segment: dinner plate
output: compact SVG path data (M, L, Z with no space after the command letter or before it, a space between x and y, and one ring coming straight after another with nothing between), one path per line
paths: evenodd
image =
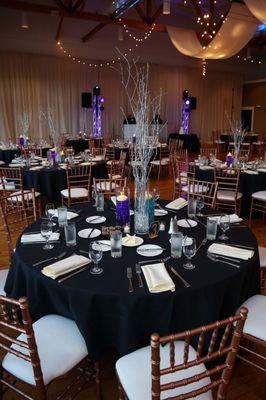
M98 229L88 228L89 229L84 229L78 232L78 236L85 239L92 239L97 237L101 235L101 231ZM89 238L88 237L92 230L93 229L93 231Z
M197 226L197 222L193 220L189 219L182 219L177 221L178 226L185 228L192 228L196 226Z
M97 224L102 223L106 221L106 217L102 216L93 215L95 216L91 216L86 219L86 222L92 224Z
M106 252L111 250L111 244L110 240L100 240L96 242L99 243L103 252Z
M182 245L183 247L186 241L187 246L188 245L192 244L192 238L190 237L185 237L187 238L184 237L182 241ZM169 240L170 244L171 242L171 237Z
M152 257L157 256L161 254L162 254L163 250L161 247L161 246L150 244L146 244L148 245L143 245L138 247L137 250L136 250L139 255L147 257ZM147 249L152 249L149 251L147 251Z
M154 212L154 216L161 217L159 216L164 216L168 214L168 211L167 210L159 209L155 209Z
M135 237L135 243L134 243L129 242L128 244L127 239L128 239L127 237L123 237L122 240L122 245L126 247L136 247L142 244L144 240L143 239L143 238L136 236Z

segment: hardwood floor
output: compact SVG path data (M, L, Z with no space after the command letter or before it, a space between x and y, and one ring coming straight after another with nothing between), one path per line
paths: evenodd
M227 400L262 400L266 398L266 383L265 374L246 364L238 360L236 364ZM118 399L117 387L114 367L117 355L113 349L109 349L101 361L102 373L103 395L103 399L110 400ZM252 229L257 238L259 244L266 247L266 228L261 219L255 221L252 227ZM172 199L172 180L168 177L163 177L160 182L160 194L162 199ZM8 266L8 254L5 240L1 225L0 227L0 268ZM88 388L78 395L77 399L82 400L92 400L96 399L94 384L89 384ZM4 399L9 400L15 400L20 398L11 392L5 395ZM49 393L52 395L59 384L65 384L61 382L52 386ZM151 188L155 187L157 182L153 181L150 186ZM4 352L0 351L0 359Z

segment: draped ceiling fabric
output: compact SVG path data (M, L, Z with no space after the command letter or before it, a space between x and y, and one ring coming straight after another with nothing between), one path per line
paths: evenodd
M128 114L130 110L121 83L120 73L112 69L102 68L99 72L99 80L97 69L89 69L74 63L65 58L40 55L29 55L18 53L0 53L0 140L11 138L15 139L19 134L19 116L26 112L30 113L31 121L29 135L32 139L48 138L49 131L46 123L39 118L40 111L51 110L54 116L55 129L59 133L67 132L76 134L83 129L84 121L87 132L91 132L92 122L92 112L81 108L81 91L91 91L96 84L100 85L102 94L106 100L102 114L102 124L104 136L110 139L117 137L122 137L124 116L121 111L121 106ZM209 70L207 79L202 77L199 69L177 66L150 65L150 88L153 93L157 93L161 87L164 94L160 113L163 121L168 121L168 133L178 132L181 124L181 116L182 94L184 89L188 89L191 96L197 97L197 109L191 113L190 132L196 133L204 140L211 140L212 130L228 130L228 121L225 113L231 114L232 100L232 91L234 87L234 102L235 118L239 118L242 100L242 90L243 82L241 74Z
M266 23L266 0L245 0L246 5L252 14L259 20L264 23Z
M227 17L227 19L205 50L203 48L194 30L177 28L168 26L167 29L169 36L176 49L185 55L203 59L224 59L229 58L238 53L249 41L255 33L258 23L245 5L237 3L233 3Z

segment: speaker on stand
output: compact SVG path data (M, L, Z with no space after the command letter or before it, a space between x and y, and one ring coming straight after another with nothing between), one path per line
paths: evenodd
M83 135L86 136L86 111L92 109L92 94L89 92L82 92L81 95L81 106L83 110Z

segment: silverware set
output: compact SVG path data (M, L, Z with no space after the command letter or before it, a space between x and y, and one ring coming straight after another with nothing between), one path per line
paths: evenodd
M130 293L134 291L134 289L132 279L132 269L131 267L127 267L127 277L129 282L128 291Z
M168 266L168 269L178 277L187 288L192 286L176 271L172 266Z
M225 261L222 257L224 256L219 256L214 254L208 253L207 252L207 257L211 260L215 262L218 262L232 266L236 268L240 268L240 264L239 266L240 261L232 258L227 257ZM230 259L233 262L226 261Z
M81 272L85 271L89 267L90 263L89 261L89 263L82 267L78 269L73 272L62 278L57 281L59 283L61 283L78 274Z
M49 261L59 260L63 258L67 253L65 250L64 252L63 252L57 256L54 256L44 260L42 260L33 264L33 267L38 266Z

